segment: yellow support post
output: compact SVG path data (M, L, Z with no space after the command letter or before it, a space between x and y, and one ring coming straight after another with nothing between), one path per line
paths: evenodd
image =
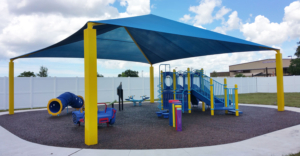
M175 104L173 102L172 107L172 115L173 123L173 127L177 126L175 124Z
M277 54L276 55L276 69L277 85L277 99L278 111L284 111L284 105L285 107L284 100L284 95L283 78L283 74L282 57L282 53L281 55L280 50L276 50Z
M152 64L151 63L150 70L150 103L154 103L154 72Z
M9 115L13 115L14 113L14 64L13 60L10 60L9 65Z
M187 71L188 71L187 75L188 81L188 113L191 113L191 96L190 93L191 95L190 88L190 82L191 84L190 80L191 82L190 77L190 68L188 68Z
M175 105L174 110L174 114L173 127L177 128L176 127L179 125L176 125L176 121L177 119L175 113L176 115L176 110L177 108L181 108L181 105Z
M227 108L227 80L228 79L224 78L224 94L225 98L224 96L225 107ZM228 112L228 110L225 110L226 115Z
M97 106L97 48L96 29L93 29L94 23L88 23L88 27L84 30L84 54L85 76L85 144L88 145L94 145L98 143L98 135Z
M202 101L202 111L205 112L205 102Z
M163 71L161 71L161 110L163 110Z
M176 100L176 83L177 85L176 78L176 71L177 70L173 69L173 88L174 100Z
M210 93L211 107L211 116L214 116L214 101L213 88L213 81L214 80L210 79Z
M235 109L236 113L235 111L236 116L239 116L239 112L238 101L238 87L236 83L235 85Z

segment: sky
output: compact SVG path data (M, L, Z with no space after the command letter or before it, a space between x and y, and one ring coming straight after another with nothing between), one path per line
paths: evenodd
M283 58L293 57L300 38L300 1L298 0L228 0L186 0L182 1L176 0L77 0L53 0L49 1L33 0L0 0L0 77L8 76L8 64L10 58L32 52L46 47L56 43L64 39L72 34L82 27L87 21L98 20L122 18L148 14L152 14L212 31L280 49L283 54ZM203 56L165 62L164 63L170 64L172 69L181 70L185 70L188 68L199 69L203 68L207 75L213 71L221 72L229 70L229 65L264 59L275 58L275 51L258 51L254 52L248 52ZM37 74L41 66L47 67L49 76L54 77L84 77L84 64L83 59L55 58L25 58L15 60L15 77L25 71L32 71ZM149 77L149 65L143 63L98 59L97 64L97 71L105 77L115 77L122 72L128 69L134 70L139 72L139 76ZM159 73L158 64L154 65L154 75L158 76Z

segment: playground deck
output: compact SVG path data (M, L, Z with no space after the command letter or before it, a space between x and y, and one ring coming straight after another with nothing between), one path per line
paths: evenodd
M97 149L159 149L189 147L196 147L216 145L235 142L247 139L281 129L295 125L300 124L300 113L287 111L283 112L279 112L275 109L241 106L245 113L239 117L224 114L224 111L216 112L214 117L210 116L210 112L206 111L205 113L201 112L201 108L196 109L192 108L193 114L183 114L183 132L178 132L168 126L168 119L158 119L154 112L157 110L157 104L151 104L144 102L142 107L135 107L130 104L124 105L124 111L118 112L116 122L114 126L108 127L104 124L100 126L98 130L99 136L99 145L87 146L84 143L84 127L75 127L72 121L71 113L67 114L64 112L58 117L50 117L46 110L41 111L18 113L12 116L6 115L0 116L0 125L21 138L29 141L41 144L62 147L92 148ZM105 107L99 106L101 110Z

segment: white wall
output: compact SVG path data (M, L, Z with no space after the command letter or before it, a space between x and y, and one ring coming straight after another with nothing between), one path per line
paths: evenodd
M23 77L15 77L15 109L23 108L46 107L50 99L54 98L67 91L84 97L84 78L73 78L53 77L43 78L35 77L37 78L29 77L31 78ZM109 102L115 100L118 98L116 90L117 87L122 81L124 94L124 98L126 98L130 95L134 95L137 99L144 95L150 96L150 82L149 78L135 78L131 77L125 78L119 78L98 78L98 102ZM276 77L246 77L242 78L228 77L227 80L228 88L233 88L236 83L239 89L239 93L255 93L259 92L272 93L276 93ZM8 109L8 77L0 77L0 110ZM300 76L284 76L284 92L300 92ZM158 78L154 78L154 87L155 99L158 95ZM224 78L215 78L213 79L223 84L224 82Z
M80 95L84 97L84 78L77 78L49 77L45 78L35 77L15 77L15 83L14 87L15 93L15 109L23 108L46 107L50 99L55 98L61 94L65 92L71 92L77 95ZM97 89L98 87L98 102L108 102L113 101L118 99L117 93L116 89L121 81L123 89L124 99L131 95L135 95L135 98L140 99L142 95L150 96L150 78L137 78L129 77L127 78L98 78ZM0 77L0 110L8 109L8 77ZM158 78L155 78L154 84L155 94L155 99L158 95L157 90Z

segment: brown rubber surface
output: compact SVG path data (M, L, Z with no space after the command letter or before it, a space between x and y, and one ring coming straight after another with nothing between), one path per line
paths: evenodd
M12 115L6 115L0 116L0 125L19 137L28 141L46 145L65 147L104 149L159 149L172 148L195 147L215 145L236 142L285 128L300 124L300 113L287 111L279 112L275 109L240 106L240 109L245 113L239 117L231 115L225 115L223 111L216 112L214 117L210 116L210 111L202 112L200 107L193 109L191 114L183 113L183 132L178 132L173 128L169 126L168 119L158 118L155 113L157 110L157 104L150 104L144 101L143 106L132 107L132 104L124 104L124 111L117 112L116 123L112 126L106 128L106 124L101 124L98 129L99 145L87 146L84 143L84 127L75 126L72 121L72 113L66 114L66 110L58 117L51 117L46 111L38 111L19 113Z

